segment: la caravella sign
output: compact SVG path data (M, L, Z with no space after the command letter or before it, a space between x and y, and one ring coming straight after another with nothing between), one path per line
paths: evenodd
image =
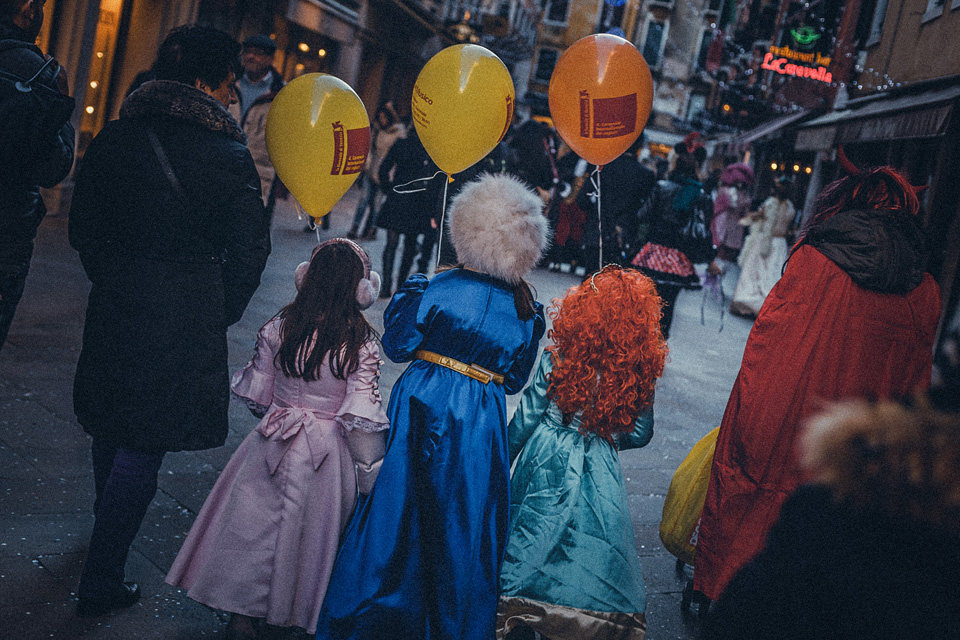
M832 82L832 73L828 72L827 68L830 64L832 58L822 56L818 53L805 53L786 47L771 46L769 50L765 55L761 64L761 69L774 71L779 74L811 79L827 83Z

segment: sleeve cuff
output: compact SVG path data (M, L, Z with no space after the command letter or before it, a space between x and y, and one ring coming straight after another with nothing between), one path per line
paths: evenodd
M389 422L384 414L380 411L381 416L377 416L377 419L370 419L370 418L349 413L338 415L333 419L347 431L359 430L369 433L375 433L389 429ZM382 420L378 419L382 416Z

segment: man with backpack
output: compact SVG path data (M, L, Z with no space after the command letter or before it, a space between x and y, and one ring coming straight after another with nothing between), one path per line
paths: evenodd
M74 149L74 130L69 120L75 103L68 95L65 72L56 62L33 44L39 32L43 18L43 0L0 0L0 349L4 343L23 290L33 251L34 236L46 210L38 188L54 186L68 174L72 165Z
M700 289L700 279L694 267L694 263L710 263L708 273L719 273L713 260L715 255L710 228L713 202L698 180L697 171L701 158L678 145L676 165L668 180L659 182L650 201L638 214L638 223L650 225L645 243L631 263L654 280L657 291L664 302L661 329L665 338L669 337L677 298L682 289Z

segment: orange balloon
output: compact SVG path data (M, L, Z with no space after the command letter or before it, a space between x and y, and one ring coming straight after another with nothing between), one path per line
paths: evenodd
M652 110L653 82L647 63L635 46L625 39L609 34L593 34L577 41L561 55L551 77L548 94L550 113L558 133L574 152L590 163L603 166L625 152L640 134Z

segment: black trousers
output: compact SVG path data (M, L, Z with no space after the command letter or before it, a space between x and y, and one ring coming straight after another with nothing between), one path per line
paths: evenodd
M674 315L676 301L680 292L684 288L680 285L668 284L657 282L655 285L657 292L663 301L662 315L660 321L660 327L665 339L669 338L670 330Z
M395 291L410 275L415 259L417 263L418 272L426 274L429 269L434 247L437 239L437 234L433 232L424 233L422 242L418 242L419 235L415 234L402 234L396 231L388 230L387 242L383 254L383 272L382 272L384 291ZM396 287L393 287L393 269L397 250L402 237L403 243L399 268L397 274Z
M100 439L93 439L92 455L96 497L94 506L95 522L77 593L81 598L95 598L110 595L124 581L124 568L130 547L139 529L147 509L156 493L158 474L165 453L150 453L134 451Z
M26 279L26 273L6 273L0 270L0 349L2 349L18 305L23 293Z

